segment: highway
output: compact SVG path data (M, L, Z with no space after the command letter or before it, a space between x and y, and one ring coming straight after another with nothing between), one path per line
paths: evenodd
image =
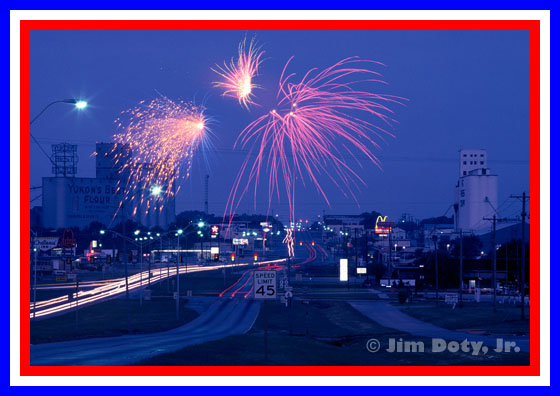
M183 326L164 332L139 335L126 335L117 337L101 338L34 345L30 346L30 361L32 366L68 366L129 365L144 359L163 353L175 351L185 347L223 338L232 335L245 333L251 329L258 315L261 303L252 299L236 298L223 298L215 301L203 314L193 321Z
M36 302L35 310L32 301L30 305L30 318L36 320L62 314L89 305L121 296L126 292L126 277L111 280L99 281L99 286L89 284L90 289L86 290L80 290L77 294L74 292L47 300ZM192 273L204 271L210 271L225 268L237 268L244 264L220 264L201 266L197 265L183 266L179 268L179 274ZM129 292L133 292L138 291L148 286L148 270L128 277ZM150 280L150 284L156 283L169 277L176 276L177 271L176 266L172 268L159 268L151 270L152 276ZM254 265L263 266L278 264L286 261L286 259L278 259L254 263Z
M223 291L201 316L189 323L169 331L138 335L129 335L33 345L30 346L30 364L34 366L97 366L130 365L150 357L169 352L176 351L185 347L223 338L232 335L243 334L251 329L260 311L261 302L252 298L254 266L243 272L238 281ZM103 285L84 293L80 298L93 298L94 302L113 297L124 292L123 279L117 279L113 284ZM286 271L285 259L259 262L259 269ZM318 256L312 245L306 244L308 257L291 266L294 268L313 260ZM61 301L62 302L40 305L45 310L57 310L73 302ZM140 276L137 274L129 278L129 287L139 288L147 285L146 279L140 286ZM167 278L167 268L153 271L152 282ZM189 267L189 272L215 269L225 267L224 266ZM171 271L169 277L176 273Z

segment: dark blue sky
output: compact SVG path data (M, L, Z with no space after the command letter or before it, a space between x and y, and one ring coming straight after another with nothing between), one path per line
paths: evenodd
M159 31L36 31L31 33L31 116L52 100L83 96L91 105L82 114L63 104L51 108L33 126L32 131L48 152L52 143L69 142L79 144L78 176L95 176L95 160L91 156L96 141L109 141L115 131L113 121L121 111L161 93L172 99L205 100L208 114L216 120L213 129L215 150L195 163L191 179L186 182L177 200L177 211L203 208L204 174L210 173L210 211L221 215L234 178L245 154L231 150L235 137L246 125L265 111L266 107L246 111L234 100L221 97L211 83L217 78L209 68L236 55L238 43L246 35L255 36L266 52L258 83L266 89L256 94L265 103L276 88L279 75L287 59L294 55L290 70L300 75L313 67L324 68L349 55L383 62L386 66L378 69L390 85L375 87L372 91L405 97L410 100L405 107L396 107L396 139L389 138L378 153L383 165L383 172L369 163L359 172L368 185L357 193L359 205L346 199L327 179L323 180L332 203L329 209L313 188L297 188L296 216L311 219L321 213L354 213L377 210L394 218L405 212L420 218L443 215L452 203L454 184L458 176L458 149L463 148L483 148L488 150L488 165L499 177L499 203L510 195L529 190L529 33L509 31L275 31ZM33 144L31 150L31 186L39 186L43 176L50 176L50 162ZM286 216L287 206L285 201L273 204L274 211ZM245 199L239 212L252 211L252 199ZM265 195L258 202L257 213L266 210ZM502 215L511 215L512 206L506 203Z

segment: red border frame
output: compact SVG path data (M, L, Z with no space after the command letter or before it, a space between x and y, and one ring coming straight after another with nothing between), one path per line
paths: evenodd
M529 375L536 376L540 374L540 267L533 264L530 269L531 277L532 313L530 317L530 366L377 366L278 366L274 368L262 366L211 366L167 367L162 366L129 367L125 366L99 367L86 366L82 367L30 366L29 340L30 336L30 296L28 291L30 286L30 266L28 250L30 239L30 123L30 30L37 30L349 30L530 30L530 194L532 198L530 202L531 215L530 239L531 243L530 256L532 263L540 263L540 38L540 20L506 21L485 20L439 21L402 21L396 20L374 21L294 21L290 20L228 21L121 21L113 20L93 21L50 21L31 20L20 22L21 78L20 118L21 128L21 192L21 222L20 337L20 365L21 375L54 376L98 376L143 376L147 375L192 376L271 376L329 376L333 375L352 376L432 376L436 375L451 376L512 376Z

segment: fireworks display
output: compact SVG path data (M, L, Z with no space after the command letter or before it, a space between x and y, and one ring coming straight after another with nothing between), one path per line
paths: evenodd
M160 210L163 202L177 193L180 188L178 181L186 179L189 175L195 150L203 144L208 133L208 119L203 115L204 108L188 102L178 101L176 102L164 97L160 97L149 102L140 102L138 106L123 112L116 121L118 132L114 137L116 144L112 154L115 166L124 177L119 182L116 192L122 194L121 206L126 202L133 205L133 216L141 208L147 212L155 207Z
M257 47L252 39L247 48L245 40L239 44L238 59L231 59L229 64L225 62L223 66L216 65L216 68L212 70L221 76L222 80L214 82L214 86L223 89L223 96L236 98L242 106L248 109L250 105L255 105L253 91L258 86L254 84L253 79L258 73L259 66L262 61L262 55L265 53Z
M311 69L299 79L287 72L292 58L286 64L280 76L275 106L249 124L238 136L234 146L248 151L230 191L224 214L231 222L244 196L252 189L256 207L257 192L261 182L268 193L268 212L275 197L281 202L281 191L285 191L291 228L295 222L295 184L312 185L330 206L329 199L321 183L323 179L329 180L341 190L346 197L357 201L355 191L365 184L356 170L368 162L380 168L380 162L373 152L386 137L393 136L390 131L394 123L392 105L402 104L404 98L371 92L370 88L376 84L384 84L380 74L373 69L383 65L374 61L351 57L342 60L325 69ZM114 140L127 148L115 154L115 165L120 166L125 177L117 188L123 195L122 201L133 202L135 215L140 207L147 212L159 202L179 191L178 179L189 177L194 151L203 143L208 130L203 108L184 102L175 102L165 98L159 98L126 111L117 121L119 130ZM244 108L255 105L254 90L257 86L254 82L264 53L252 39L248 46L245 39L239 45L237 58L213 70L221 76L221 80L213 84L223 90L223 96L236 98ZM292 236L287 235L287 245Z
M313 69L306 73L300 81L294 81L294 74L287 74L288 61L280 77L277 106L248 125L238 137L235 145L250 150L242 165L229 196L226 212L232 218L242 198L253 185L255 202L261 171L266 170L268 174L268 197L269 209L274 196L280 197L280 180L284 184L290 211L290 222L295 220L295 180L312 184L328 204L328 198L319 181L319 175L325 175L346 195L356 199L353 191L363 182L351 165L363 166L357 155L363 156L379 168L380 164L372 149L379 147L377 141L392 135L388 130L395 121L391 118L392 111L387 105L401 103L401 98L389 95L378 94L356 89L357 84L383 83L379 74L370 68L380 63L352 57L343 60L321 71Z

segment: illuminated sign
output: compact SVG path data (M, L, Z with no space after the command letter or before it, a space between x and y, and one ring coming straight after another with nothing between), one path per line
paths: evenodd
M211 254L219 254L220 249L218 248L220 247L211 247Z
M339 280L342 281L348 281L348 259L344 258L341 258L340 261L340 271Z
M367 268L365 267L358 267L357 270L357 274L367 274Z
M211 234L213 235L217 235L219 231L219 227L215 225L211 227Z
M34 248L38 249L42 251L46 251L50 250L54 248L58 245L59 238L57 237L42 237L40 238L34 238Z
M234 238L232 242L234 246L235 245L248 245L249 242L248 239L244 238Z
M384 235L386 235L392 233L392 228L394 225L394 223L386 220L388 216L381 217L383 216L378 216L376 220L375 228L374 230L375 234Z

